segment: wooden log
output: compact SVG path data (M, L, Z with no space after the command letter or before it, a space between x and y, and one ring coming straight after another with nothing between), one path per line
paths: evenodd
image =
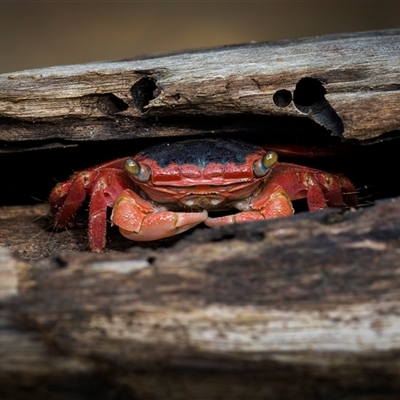
M32 262L17 270L15 258L4 271L13 271L13 298L6 303L14 324L12 329L33 330L42 347L41 359L66 357L74 368L77 388L81 383L88 389L98 375L108 377L103 383L108 391L124 391L129 398L170 398L212 399L226 397L234 399L265 398L266 393L273 398L325 398L395 399L400 389L399 349L400 307L399 276L400 198L363 210L342 214L335 210L312 214L303 213L291 218L212 229L199 229L181 238L171 248L171 243L159 244L158 249L132 244L128 252L116 253L114 247L119 239L110 231L109 254L54 252L53 256ZM34 258L36 246L46 243L51 250L70 237L69 247L76 240L75 231L57 233L42 230L44 221L39 219L35 225L40 235L31 238L29 247ZM16 231L21 232L33 215L24 208L11 208ZM20 239L1 234L2 244L21 252ZM17 386L4 379L1 386L4 394ZM44 388L51 388L53 375L42 383ZM37 215L43 215L43 206L36 209Z
M95 397L99 399L205 399L312 398L397 399L400 387L399 350L399 198L366 209L342 214L333 209L317 214L302 213L292 218L212 229L202 229L153 244L134 244L121 237L115 228L109 229L105 254L87 254L86 217L78 218L76 227L60 232L52 231L47 205L1 207L0 216L0 256L0 398L32 399ZM55 179L65 179L71 171L91 164L87 156L92 141L104 140L102 161L125 153L128 142L113 150L113 139L158 138L183 135L245 135L259 140L281 138L286 132L302 133L310 131L324 135L327 129L344 138L368 142L398 136L399 64L398 42L400 30L393 30L239 46L138 60L50 68L0 75L0 137L2 148L2 201L6 204L22 204L26 195L45 200ZM346 165L352 165L357 188L368 186L382 197L400 194L392 176L397 167L398 146L394 142L358 149L335 165L329 160L329 169L344 173ZM89 143L66 151L52 147L76 146L77 142ZM48 148L45 158L42 152L23 151ZM42 184L41 193L34 192Z
M381 31L334 35L270 43L260 43L206 50L146 59L63 66L0 75L0 140L6 141L57 140L84 141L205 134L233 134L244 131L261 135L267 140L283 130L311 128L301 122L306 116L333 133L347 139L368 140L399 129L398 105L400 98L400 58L398 45L400 30ZM297 122L286 125L293 117Z
M18 399L29 398L33 399L54 398L67 390L69 379L72 387L78 383L88 381L92 368L89 364L74 358L62 355L51 354L41 334L29 329L21 329L16 325L10 304L19 298L20 292L35 284L32 280L21 278L32 268L29 263L13 256L10 250L0 246L0 399ZM53 387L58 385L58 389Z

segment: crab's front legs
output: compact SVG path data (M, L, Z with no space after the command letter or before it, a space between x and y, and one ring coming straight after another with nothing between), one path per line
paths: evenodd
M121 195L116 202L114 206L111 219L113 224L118 226L122 235L131 240L138 241L151 241L175 235L185 231L206 220L208 215L207 211L197 212L198 213L188 212L175 212L158 209L151 203L145 200L128 188Z
M246 201L237 203L236 207L242 211L237 214L214 218L207 218L205 224L210 227L222 226L227 224L277 218L292 215L294 212L291 201L285 190L279 184L269 184L262 189L261 192L253 196Z

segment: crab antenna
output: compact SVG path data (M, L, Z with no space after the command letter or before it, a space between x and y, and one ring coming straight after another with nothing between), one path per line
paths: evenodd
M124 167L127 172L131 175L133 175L135 179L139 180L141 182L148 182L151 176L151 169L147 166L142 166L136 161L132 159L127 159L124 163Z
M257 160L253 163L253 170L254 174L258 177L261 177L267 174L269 170L277 161L278 160L278 156L276 152L272 151L268 151L261 159Z

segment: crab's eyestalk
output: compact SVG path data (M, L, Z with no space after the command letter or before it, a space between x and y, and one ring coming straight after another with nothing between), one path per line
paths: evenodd
M277 162L278 158L278 157L277 153L273 151L269 151L260 159L255 161L253 164L253 171L256 176L259 177L265 176L269 171L272 166Z
M131 175L133 175L133 178L136 179L141 182L148 182L151 176L151 169L147 166L143 166L141 165L136 161L132 159L127 159L124 164L124 167L127 172Z

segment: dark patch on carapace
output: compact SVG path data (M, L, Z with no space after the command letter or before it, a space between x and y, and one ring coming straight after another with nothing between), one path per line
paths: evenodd
M203 168L211 163L227 164L228 162L238 165L244 164L247 156L256 152L261 151L261 148L253 144L241 141L228 139L195 139L171 143L165 143L153 146L142 151L138 156L147 158L156 161L159 166L163 168L167 167L173 163L180 165L189 164L198 166L199 168Z

